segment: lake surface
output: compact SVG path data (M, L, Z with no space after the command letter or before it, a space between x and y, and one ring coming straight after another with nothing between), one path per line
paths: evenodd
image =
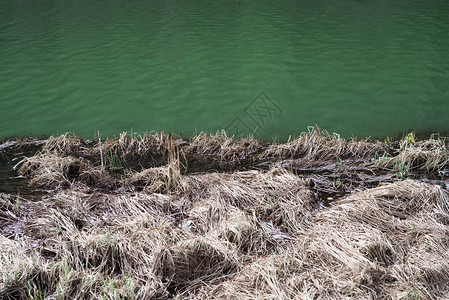
M317 124L331 132L337 132L344 136L385 136L411 129L421 132L449 132L449 1L383 0L224 0L220 1L202 0L79 0L67 1L45 0L2 0L0 6L0 136L47 135L73 131L85 137L92 137L96 129L110 136L126 131L164 130L188 135L200 131L214 132L222 128L239 135L254 133L257 137L283 139L306 130L307 126Z

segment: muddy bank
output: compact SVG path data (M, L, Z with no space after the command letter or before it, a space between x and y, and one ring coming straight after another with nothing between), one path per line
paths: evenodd
M446 140L436 136L420 141L412 134L396 141L345 140L317 128L283 144L274 144L252 139L235 140L226 136L224 132L211 136L202 134L187 140L174 136L153 133L136 137L124 133L119 138L93 142L69 134L38 141L6 142L0 148L0 266L0 298L17 299L29 298L66 299L159 299L180 298L203 299L290 299L294 298L347 299L435 299L449 297L449 243L448 149Z

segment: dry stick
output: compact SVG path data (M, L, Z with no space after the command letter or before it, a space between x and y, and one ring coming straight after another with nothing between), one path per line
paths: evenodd
M170 132L168 141L169 155L169 163L171 166L172 158L172 152L171 141L172 143L171 138L172 136Z
M99 142L100 150L101 164L103 170L104 168L104 162L102 148L101 139L101 135L99 130L97 130Z
M169 174L169 184L171 187L172 181L172 172L173 174L172 165L172 149L171 138L171 134L170 132L168 141L169 159L169 168L168 166Z

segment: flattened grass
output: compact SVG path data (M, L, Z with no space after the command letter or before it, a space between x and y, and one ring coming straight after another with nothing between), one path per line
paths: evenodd
M362 190L350 189L350 194L326 207L319 206L321 200L310 179L280 167L222 173L212 172L186 174L179 158L184 155L214 156L224 163L237 164L258 154L258 160L292 160L303 159L328 164L339 157L337 164L344 169L346 160L361 160L364 170L388 169L395 173L393 161L399 159L412 170L444 171L448 164L447 145L443 139L417 141L410 135L397 144L342 139L316 128L289 143L268 145L256 140L236 140L221 133L214 136L200 135L187 142L175 137L158 134L136 137L124 133L120 138L103 141L105 149L113 150L120 158L158 153L166 156L166 164L134 170L126 168L121 179L112 170L101 168L89 155L98 155L97 145L87 143L71 135L49 139L41 152L24 160L19 172L29 178L31 186L52 190L38 202L7 194L0 197L0 298L111 299L332 299L444 299L449 297L449 194L442 187L408 179ZM13 234L3 235L9 225L21 224ZM346 171L338 169L334 173L342 177Z

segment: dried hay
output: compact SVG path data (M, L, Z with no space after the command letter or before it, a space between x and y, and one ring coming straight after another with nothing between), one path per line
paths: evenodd
M327 289L339 287L340 298L347 294L364 298L382 298L389 295L394 298L409 297L413 294L424 299L432 299L448 292L449 268L449 244L447 240L449 227L441 223L435 216L448 216L449 196L438 187L414 181L408 180L375 188L350 196L341 204L316 216L314 228L301 244L305 249L300 259L315 258L311 261L319 270L324 270L335 278L332 286L328 284ZM440 291L431 287L438 286Z
M95 270L88 270L78 271L72 268L66 263L62 262L60 267L63 271L63 275L59 277L56 289L52 299L108 299L112 300L117 299L148 299L161 298L162 294L158 292L154 292L153 287L150 283L143 283L137 279L129 276L119 277L112 277Z
M66 188L72 186L75 182L79 182L94 186L112 188L116 186L115 180L103 169L94 167L86 160L80 158L76 158L71 156L63 157L50 153L43 152L25 159L21 167L18 171L20 175L31 177L30 186L44 188L56 189L61 188Z
M184 240L173 246L161 250L158 254L158 260L155 266L155 274L161 277L163 281L168 283L172 288L181 289L187 285L191 288L198 284L206 282L213 283L222 280L234 272L238 266L236 255L229 246L222 242L200 238Z
M236 245L238 250L250 254L258 254L262 255L270 253L275 249L278 244L278 242L273 235L268 232L255 215L250 216L238 210L234 209L229 212L229 216L222 230L222 235L230 242Z
M267 172L251 171L235 172L231 174L226 174L214 173L190 176L190 194L195 195L196 201L207 199L214 202L230 205L236 208L254 210L259 218L266 221L272 221L275 225L280 226L289 231L296 232L301 230L307 223L310 218L310 213L316 205L317 199L315 195L309 188L309 182L298 177L290 173L283 169L275 168Z
M52 276L48 266L39 257L32 253L24 242L12 241L0 235L0 295L2 298L13 299L37 298L50 293L53 288Z
M220 204L213 201L203 201L189 210L187 218L182 221L181 227L192 232L215 239L224 240L234 244L240 252L251 254L266 254L272 251L278 243L274 237L266 230L255 215L235 208L229 205Z
M266 172L252 171L181 175L179 158L180 148L169 146L173 142L169 139L162 143L169 153L169 162L167 166L130 173L124 184L128 189L108 193L88 188L103 179L102 170L92 167L87 160L56 155L64 146L40 153L24 162L20 172L46 187L72 187L47 196L37 204L23 206L27 208L17 215L13 196L0 196L0 218L19 220L26 225L21 239L28 242L10 241L0 235L0 273L8 276L0 278L0 298L31 298L33 294L43 298L82 299L100 298L113 299L164 299L176 297L186 299L436 299L449 298L449 195L439 187L410 180L402 181L355 193L320 211L316 210L319 199L311 189L310 182L280 168L273 168ZM275 155L327 159L354 155L365 158L373 153L365 149L365 142L342 141L337 137L312 132L287 148L277 148ZM205 155L223 155L223 160L236 162L243 158L239 149L226 146L231 156L223 154L221 148L203 147L214 138L199 137L190 150ZM428 141L420 143L410 139L400 146L402 151L409 151L413 147L423 150L443 149L441 144ZM120 143L115 141L114 151L124 154L139 148L137 141L125 136ZM21 269L10 273L11 264L17 264ZM28 236L38 241L31 245ZM329 147L321 149L325 142Z
M117 180L110 175L106 170L100 167L94 167L89 163L86 168L82 170L82 171L77 179L78 181L87 185L91 187L96 187L111 190L115 189L118 185Z
M71 156L67 157L62 157L54 154L46 153L41 153L32 157L26 158L18 172L21 175L31 177L30 185L35 187L60 188L71 186L73 180L80 175L82 169L86 168L86 162Z
M151 298L165 293L165 286L157 276L153 274L153 267L156 261L158 250L185 238L179 228L173 225L172 221L166 217L144 214L136 214L132 216L115 216L99 226L87 226L79 230L70 216L50 208L46 217L37 218L28 228L35 230L34 236L39 237L48 251L63 259L63 263L58 285L56 295L64 295L68 297L75 295L87 300L92 293L98 297L105 293L107 298L112 299L118 295L138 296ZM111 281L117 283L105 290L100 285ZM80 276L87 277L83 281L79 281ZM129 290L131 281L133 288Z
M67 133L60 136L52 136L47 139L44 143L42 149L44 151L51 152L55 154L64 155L68 155L79 154L83 152L86 148L86 144L84 140L77 136L73 133Z
M221 227L228 217L228 210L233 208L225 204L219 203L213 201L203 200L198 202L189 210L188 210L186 218L182 222L180 226L185 229L200 235L218 235L218 229Z
M127 185L132 186L140 190L144 190L149 193L157 193L180 192L184 192L188 190L188 180L184 176L180 174L179 169L174 168L170 165L166 166L146 169L140 172L133 172L126 181Z
M404 176L409 175L415 170L420 170L429 172L443 170L449 166L449 150L444 140L438 137L432 136L430 139L421 141L416 141L413 132L402 139L400 143L399 153L395 156L391 157L380 157L375 163L375 167L387 168L399 173Z
M314 217L314 225L287 248L276 254L256 260L242 269L230 279L215 286L204 286L195 293L187 295L188 298L197 299L369 299L444 299L449 296L449 225L448 194L437 187L413 181L403 181L369 190L350 196L340 204L319 213Z
M185 149L185 153L187 154L199 156L212 156L219 157L221 163L233 164L247 159L258 152L263 147L262 142L251 137L239 139L238 140L233 137L228 137L223 129L222 131L213 135L209 135L205 133L201 133L194 137L192 139L189 144Z
M308 132L304 132L297 138L292 141L289 139L288 143L280 144L272 144L263 152L259 156L260 159L275 158L291 159L302 158L307 158L311 160L333 160L337 157L342 159L349 158L359 159L366 158L372 158L376 152L381 155L386 151L385 145L379 142L372 142L367 139L362 140L350 139L342 139L337 133L332 135L316 126L317 127L310 127Z

